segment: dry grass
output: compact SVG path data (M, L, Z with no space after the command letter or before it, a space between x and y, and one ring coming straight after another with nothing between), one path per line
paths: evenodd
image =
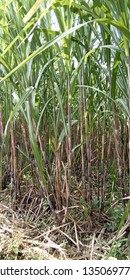
M85 213L84 207L77 204L77 196L73 197L72 204L67 211L64 209L63 213L57 212L55 216L50 211L44 200L40 201L40 197L32 190L28 196L30 198L27 202L27 194L21 199L21 203L19 203L19 207L14 208L13 201L10 200L9 191L6 190L1 193L0 214L0 259L74 259L80 259L78 260L87 259L104 259L107 257L111 247L111 242L115 236L115 232L111 233L107 233L105 230L104 224L110 221L107 216L100 216L100 220L97 212L94 212L92 217L87 213ZM60 223L57 217L62 216Z

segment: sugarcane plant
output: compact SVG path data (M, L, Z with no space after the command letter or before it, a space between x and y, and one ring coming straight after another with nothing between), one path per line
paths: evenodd
M129 28L130 4L128 0L109 1L99 0L84 1L80 0L70 1L66 0L34 1L10 1L2 0L0 6L0 90L0 188L5 188L7 184L11 184L11 191L13 198L17 201L20 197L20 191L23 175L30 174L33 186L46 200L51 210L55 213L55 209L61 212L70 206L74 190L72 177L76 177L81 183L80 193L92 216L95 199L100 214L104 210L109 194L111 203L116 198L117 192L122 201L122 207L125 208L125 197L130 195L130 91L130 56L129 49L130 33ZM109 172L112 165L115 178L115 184L118 188L108 190Z

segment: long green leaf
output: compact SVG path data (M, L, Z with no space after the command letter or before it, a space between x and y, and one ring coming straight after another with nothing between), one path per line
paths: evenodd
M27 62L35 57L41 53L46 50L51 46L58 42L69 34L70 34L83 26L90 22L92 21L87 22L82 24L80 24L70 29L63 33L59 36L52 40L48 43L42 46L35 51L24 60L11 71L3 78L0 81L0 83L4 82L7 79L19 69L27 63Z

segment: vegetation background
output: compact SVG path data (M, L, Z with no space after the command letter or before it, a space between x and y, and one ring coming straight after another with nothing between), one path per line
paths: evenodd
M130 0L85 0L36 0L25 1L21 0L0 0L0 7L0 194L0 223L1 241L0 250L1 258L30 259L60 258L99 259L111 256L120 259L130 259L130 238L129 234L130 220L130 108Z

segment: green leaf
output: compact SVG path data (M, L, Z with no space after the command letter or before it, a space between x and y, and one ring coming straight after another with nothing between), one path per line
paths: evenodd
M6 125L5 128L4 135L6 135L8 126L11 120L15 117L17 113L21 108L23 104L27 99L32 92L33 92L34 88L32 87L31 87L27 89L25 93L23 93L21 97L17 103L14 108L11 112Z
M0 83L4 82L7 79L19 69L27 63L27 62L35 57L41 53L46 50L50 47L56 43L57 43L62 39L73 32L80 28L90 22L85 22L87 23L80 24L71 28L68 30L64 32L59 36L39 48L30 55L18 65L12 70L3 78L0 81Z

